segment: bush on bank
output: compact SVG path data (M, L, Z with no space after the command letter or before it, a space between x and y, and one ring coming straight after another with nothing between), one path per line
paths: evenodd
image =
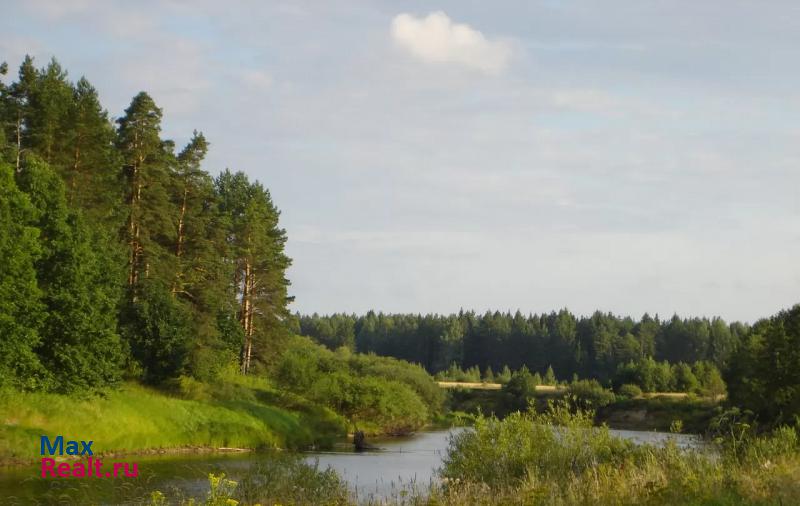
M345 417L351 424L351 428L371 433L397 434L411 432L422 427L441 411L443 395L436 383L421 367L390 358L367 355L354 354L345 348L333 352L302 337L296 337L289 344L276 365L274 374L277 385L281 388L305 397L311 401L329 408Z

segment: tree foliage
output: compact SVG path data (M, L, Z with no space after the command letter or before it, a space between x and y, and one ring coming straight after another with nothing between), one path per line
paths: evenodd
M576 375L607 383L614 380L627 363L641 364L652 369L639 379L631 379L646 391L677 388L683 391L695 390L695 382L683 369L672 371L672 366L682 363L689 366L698 362L711 363L718 370L727 366L734 346L749 329L740 323L727 324L720 319L682 318L676 316L664 321L646 314L639 320L597 312L587 317L579 317L566 310L545 314L524 315L520 313L487 312L482 315L465 311L449 315L389 314L370 312L363 316L343 314L298 316L301 332L332 349L342 346L364 353L372 352L421 364L431 373L441 373L444 378L449 368L455 368L450 378L455 379L459 370L465 382L469 371L476 367L478 379L488 371L519 370L524 366L544 377L547 385ZM672 384L675 373L682 377L678 386ZM503 382L511 375L497 374Z
M137 93L114 126L93 87L83 76L74 83L55 59L40 69L26 56L13 83L0 82L0 258L0 383L25 388L69 392L90 390L118 382L123 371L155 384L184 373L210 380L238 359L245 373L270 361L288 332L290 296L285 271L291 262L284 253L286 234L279 226L279 213L265 187L240 173L224 172L216 179L201 167L210 143L196 130L187 145L176 154L175 143L162 137L163 111L146 92ZM0 74L6 75L9 66L2 64Z
M764 421L776 423L798 423L800 419L800 305L796 305L790 309L782 311L771 318L760 321L754 325L753 331L738 347L731 362L731 366L726 375L730 400L736 405L751 410Z

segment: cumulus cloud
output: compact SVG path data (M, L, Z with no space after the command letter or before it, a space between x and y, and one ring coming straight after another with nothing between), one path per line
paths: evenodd
M512 49L508 41L487 39L482 33L466 24L453 22L444 12L438 11L421 18L405 13L397 15L392 21L391 30L392 38L398 46L417 58L428 63L447 63L459 65L488 74L498 74L506 68L512 55Z

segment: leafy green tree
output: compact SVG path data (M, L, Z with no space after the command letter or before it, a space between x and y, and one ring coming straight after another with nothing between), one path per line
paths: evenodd
M169 289L157 282L142 282L136 303L127 306L122 318L124 334L130 344L132 354L143 370L142 377L146 382L156 384L178 376L185 371L190 350L190 313L184 305L173 297Z
M567 388L568 394L574 398L579 407L586 409L597 409L606 406L615 401L615 396L613 392L603 387L597 380L592 379L590 380L576 380L570 383Z
M46 374L35 351L41 340L38 331L45 317L44 306L41 301L42 293L37 283L35 263L42 254L39 238L40 232L33 224L36 215L36 211L28 196L19 189L14 179L14 167L0 162L0 259L0 337L0 385L33 389L45 387Z
M726 394L726 385L719 370L713 362L707 361L701 361L694 364L692 368L694 373L698 380L700 392L713 398L718 398Z
M508 397L508 402L512 410L516 410L523 411L527 409L530 401L535 397L537 383L525 365L521 369L513 373L510 379L502 388L503 393Z
M739 347L731 361L732 366L728 371L726 378L728 384L729 398L734 404L751 410L760 416L762 420L773 423L796 423L800 414L800 304L799 304L755 325L751 336Z
M672 366L672 375L674 388L678 391L683 392L695 392L699 387L699 383L690 366L682 362L681 362Z
M706 358L714 363L718 367L724 367L727 363L736 342L730 326L726 324L721 318L714 318L711 322L710 329L708 355Z
M618 392L619 395L624 398L631 399L640 397L642 394L642 390L638 385L632 384L624 384L619 387Z
M119 377L122 350L116 328L117 285L106 277L114 267L95 251L90 235L78 214L68 209L63 182L47 164L31 156L25 158L24 168L18 176L20 188L27 193L37 213L34 223L41 232L42 255L35 262L37 277L47 314L39 330L42 339L36 349L41 360L53 377L53 390L64 392L93 390L115 383Z

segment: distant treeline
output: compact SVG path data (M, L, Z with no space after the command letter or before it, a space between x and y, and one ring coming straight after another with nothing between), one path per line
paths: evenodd
M240 173L225 171L215 178L200 168L210 143L198 132L181 148L161 135L162 111L148 94L140 91L115 121L102 107L96 90L84 77L74 82L54 59L41 69L27 56L13 81L4 62L0 67L0 386L64 392L98 389L126 377L158 383L187 373L203 380L234 364L246 373L271 360L288 334L288 281L284 274L291 261L284 253L285 233L278 225L279 214L267 189Z
M716 396L725 394L725 385L718 367L711 362L699 361L691 365L681 362L672 365L665 361L657 362L651 357L646 357L620 365L611 380L611 387L618 391L624 387L633 385L642 392L682 392ZM543 376L538 372L531 374L525 365L519 371L511 371L507 365L496 374L490 366L481 374L477 365L462 371L454 363L447 370L436 373L436 379L442 381L471 382L494 382L506 385L516 377L528 375L530 385L557 385L554 370L550 366ZM573 377L570 383L575 383L579 378Z
M594 378L604 382L613 378L621 365L650 358L660 362L692 364L699 361L708 361L723 369L737 345L748 333L749 326L739 323L729 324L720 319L674 317L665 320L645 314L640 320L598 312L590 316L579 317L566 310L545 314L529 315L494 312L479 314L463 311L457 314L443 315L386 314L371 312L363 316L343 314L299 316L300 332L331 348L346 346L359 352L392 356L421 364L432 373L446 370L453 362L461 369L478 368L482 374L489 368L498 373L506 366L513 370L526 366L529 370L543 374L552 367L558 379L569 380L575 375L585 378Z

